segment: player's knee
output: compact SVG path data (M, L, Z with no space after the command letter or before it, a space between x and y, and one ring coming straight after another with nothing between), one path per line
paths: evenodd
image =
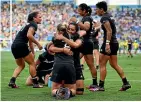
M56 95L57 89L53 89L52 92L52 96L55 97Z
M115 69L116 68L119 66L115 63L110 63L111 67Z
M19 68L24 69L25 68L25 64L21 64L19 67Z
M90 69L94 67L94 63L90 61L87 61L87 65L88 65Z

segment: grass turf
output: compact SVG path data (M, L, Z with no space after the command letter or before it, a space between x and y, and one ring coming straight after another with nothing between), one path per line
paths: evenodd
M116 72L115 71L115 70L110 67L108 63L107 67L107 75L105 83L105 92L91 92L87 90L85 90L84 95L77 95L76 97L69 99L72 101L141 101L141 65L140 58L141 60L141 55L134 56L133 58L128 58L127 55L120 55L122 56L117 56L119 57L118 61L120 66L122 66L126 76L132 86L132 88L127 91L123 92L120 92L118 91L122 85L122 82L120 78ZM51 88L46 87L38 89L35 89L30 86L25 86L25 83L26 79L29 75L29 69L27 65L23 71L17 79L17 81L16 82L19 87L18 89L12 89L8 87L9 80L11 77L15 68L16 68L16 64L12 55L10 52L1 52L1 100L4 101L56 101L55 99L51 97ZM84 74L85 78L85 86L90 85L91 83L91 76L88 68L85 64ZM99 78L99 71L98 73L98 80ZM36 57L37 57L39 53L37 53Z

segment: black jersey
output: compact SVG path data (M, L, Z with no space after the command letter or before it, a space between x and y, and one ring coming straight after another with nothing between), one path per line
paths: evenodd
M49 54L47 50L46 52L43 52L43 53L39 55L38 60L39 58L40 63L37 67L37 71L43 71L52 70L52 69L54 62L54 55Z
M29 23L24 27L22 27L22 28L18 33L16 36L16 37L13 43L28 43L28 39L29 40L27 36L28 30L31 26L32 27L35 29L36 32L37 28L37 24L34 22L32 21ZM35 36L35 33L34 34Z
M55 53L55 63L70 63L74 64L73 57L73 56L65 54L66 53L60 52L59 53ZM62 48L69 47L71 50L71 47L64 42L64 41L56 39L53 37L52 41L55 47ZM63 36L69 39L72 37L67 33L66 32Z
M93 20L92 17L88 16L86 16L82 18L82 22L84 25L85 22L89 22L90 24L90 28L87 32L86 30L86 35L83 36L85 42L86 41L90 39L91 39L91 35L92 27L93 24L92 23Z
M107 13L105 13L102 17L100 21L102 24L102 28L104 32L104 42L106 42L107 34L107 32L104 26L104 23L107 21L109 21L112 31L112 34L110 43L117 43L116 34L116 28L114 19L112 19L112 15Z
M80 68L81 67L80 62L80 48L72 48L73 53L74 63L75 68ZM83 43L83 41L82 36L81 38L79 34L75 34L71 36L71 40L72 38L74 42L75 41L79 39L82 40Z

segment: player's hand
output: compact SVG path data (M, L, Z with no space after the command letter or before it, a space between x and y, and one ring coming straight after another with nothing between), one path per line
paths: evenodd
M70 22L69 20L70 24L72 22L76 22L77 20L77 18L75 17L71 17Z
M40 50L44 49L43 48L40 44L37 45L39 49Z
M80 36L81 37L85 35L86 35L86 31L83 30L79 30L78 33Z
M55 37L55 39L62 40L63 40L64 36L61 34L56 34Z
M110 54L111 53L110 46L109 44L106 44L106 48L105 49L106 53Z
M68 55L73 55L73 53L70 49L66 48L63 48L63 52Z

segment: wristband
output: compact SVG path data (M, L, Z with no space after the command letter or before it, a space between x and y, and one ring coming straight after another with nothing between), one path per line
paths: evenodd
M110 43L110 41L108 40L106 40L106 43Z

